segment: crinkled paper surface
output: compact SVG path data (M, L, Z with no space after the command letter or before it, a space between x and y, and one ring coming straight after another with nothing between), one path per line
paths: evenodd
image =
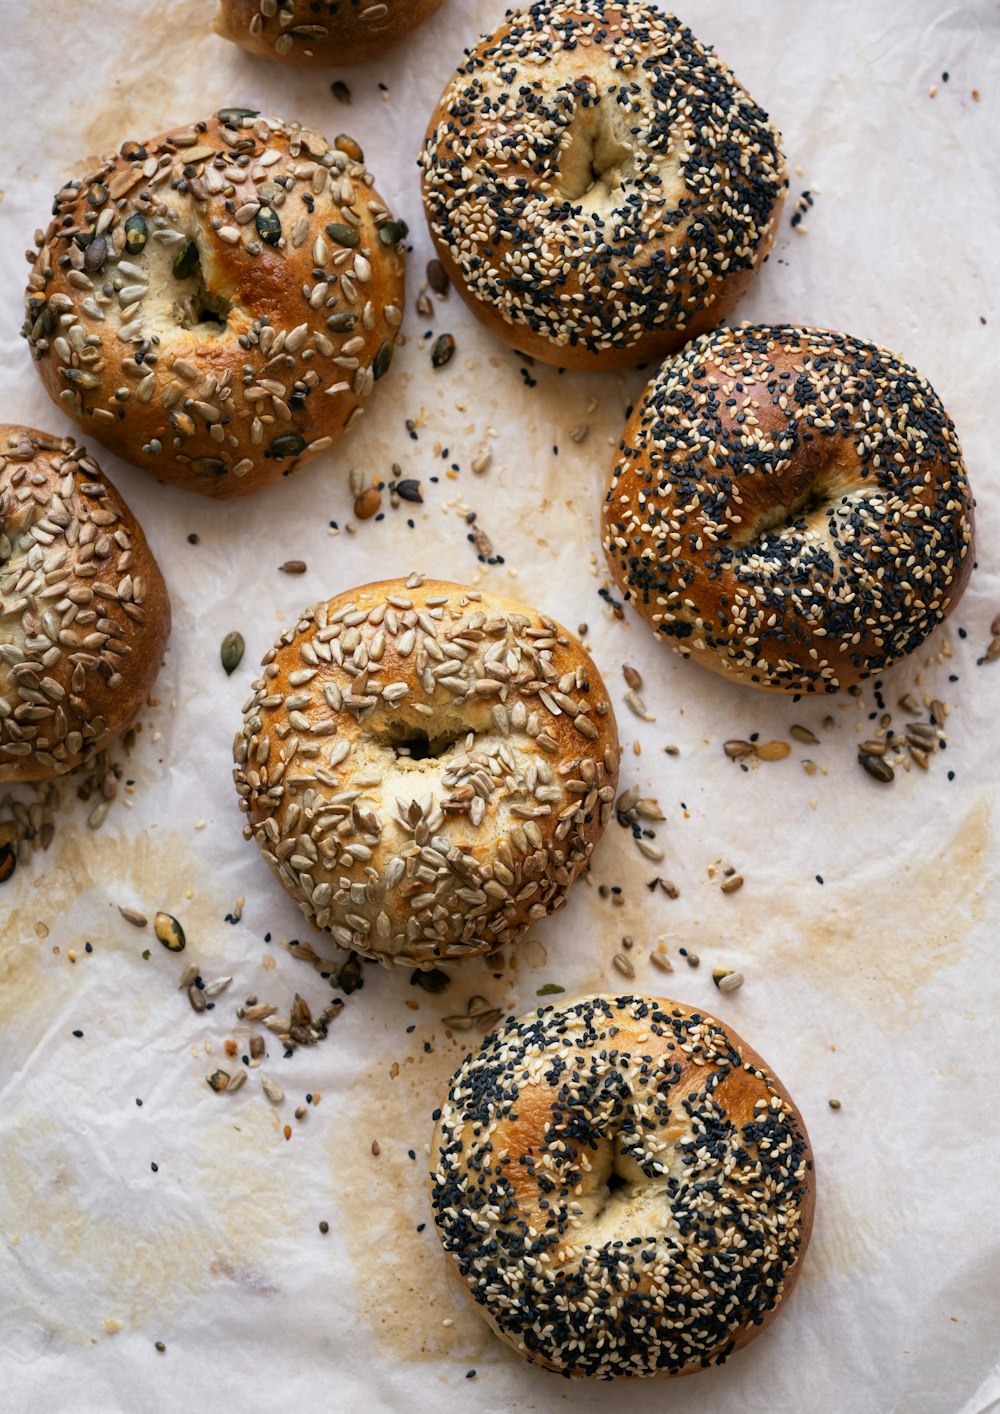
M0 888L0 1404L6 1410L161 1414L184 1410L606 1409L609 1398L641 1411L977 1414L1000 1401L995 1115L998 970L995 961L1000 664L978 666L1000 598L997 439L1000 15L994 4L752 4L707 0L684 13L781 126L793 184L777 247L737 316L841 327L892 346L928 374L958 424L978 501L979 570L949 628L884 680L883 697L899 726L903 692L949 702L947 752L882 788L858 769L856 743L872 730L873 696L799 705L727 684L663 651L631 611L616 621L602 600L597 516L615 440L645 375L571 375L524 363L480 330L454 293L423 319L413 311L429 252L414 167L422 126L464 46L500 18L503 0L449 0L408 46L362 71L311 74L251 60L207 31L213 0L7 3L3 7L0 336L4 420L74 431L42 393L19 331L25 251L61 182L90 156L238 103L357 136L383 193L413 229L404 347L355 432L298 478L236 505L208 504L100 455L144 523L170 584L176 621L167 659L126 771L136 788L94 832L71 793L52 846ZM278 1046L238 1096L215 1095L204 1082L230 1036L248 1044L234 1007L252 993L286 1011L297 989L320 1010L330 985L286 950L290 938L328 946L308 931L242 834L230 777L230 749L255 662L304 603L414 567L534 601L574 628L581 622L615 697L626 751L622 778L662 802L664 863L651 865L614 823L566 912L543 925L500 978L474 963L439 997L372 967L323 1044L283 1060ZM610 960L631 933L638 989L672 993L733 1023L787 1081L811 1129L820 1181L817 1225L800 1284L774 1328L724 1368L675 1384L581 1387L531 1369L495 1340L444 1271L424 1186L431 1111L474 1034L447 1033L441 1021L479 993L503 1009L527 1010L550 982L571 993L620 987ZM422 483L424 500L335 535L352 516L348 469L388 477L393 461ZM181 960L120 918L116 905L177 914L190 940ZM744 771L724 756L722 741L751 734L793 742L789 758ZM176 986L186 959L234 983L199 1017ZM622 662L640 669L653 722L639 721L623 703ZM245 635L248 655L231 679L218 666L219 641L233 628ZM463 517L473 509L504 563L480 566ZM431 370L428 334L455 335L452 365ZM712 966L739 967L747 983L728 997L712 986ZM675 974L653 971L645 957L665 935ZM678 884L678 900L645 887L658 871ZM788 735L794 722L815 729L821 744L805 747ZM719 868L741 871L743 890L722 895ZM815 198L797 232L788 219L804 190ZM264 1072L286 1091L276 1107L259 1090ZM350 83L350 108L330 96L333 76ZM469 463L487 445L493 466L477 477ZM308 562L302 578L277 572L291 558Z

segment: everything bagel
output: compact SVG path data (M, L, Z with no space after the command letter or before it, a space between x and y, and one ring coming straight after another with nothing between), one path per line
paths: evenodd
M760 1057L720 1021L672 1001L626 996L594 996L511 1019L460 1066L439 1113L431 1151L432 1204L441 1241L478 1307L497 1334L530 1361L572 1377L684 1375L721 1362L756 1336L787 1302L809 1240L815 1199L812 1156L800 1114Z
M896 355L864 340L836 332L787 326L744 326L707 334L665 363L644 393L625 430L604 505L605 550L615 582L660 636L685 656L729 677L757 687L794 693L832 692L880 672L916 649L958 603L971 572L974 556L973 504L956 430L930 384Z
M570 368L613 369L660 357L719 322L743 292L772 243L787 185L776 129L723 63L674 17L638 0L543 0L526 11L511 11L498 29L475 46L446 88L431 119L421 158L425 209L438 254L456 288L491 332L525 354Z

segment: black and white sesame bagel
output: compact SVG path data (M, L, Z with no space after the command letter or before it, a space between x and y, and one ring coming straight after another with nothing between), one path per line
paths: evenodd
M494 952L565 902L568 889L587 864L613 810L619 760L616 724L604 683L581 643L548 616L492 594L415 576L356 588L305 611L265 657L234 746L236 787L249 821L245 830L310 921L331 933L336 943L387 963L430 966Z
M215 32L256 56L298 66L356 65L375 59L399 43L437 10L443 0L219 0L213 23Z
M722 1022L670 1000L631 996L594 996L509 1019L457 1071L440 1111L431 1150L431 1197L439 1237L483 1315L498 1335L531 1362L570 1377L675 1376L720 1364L758 1335L784 1305L799 1273L811 1231L815 1198L813 1162L804 1124L788 1094L757 1054Z
M373 187L358 144L344 136L331 144L314 132L242 109L225 109L213 118L143 143L127 142L86 179L70 181L55 198L53 223L41 234L28 286L25 328L45 387L65 411L114 452L160 479L215 497L243 496L289 473L329 446L360 416L374 385L389 368L403 310L402 222L394 221Z
M425 208L438 255L456 287L490 331L525 354L570 368L617 368L660 357L718 323L739 298L772 244L787 184L776 130L723 63L674 17L641 0L542 0L527 10L510 12L497 30L474 47L444 91L431 120L421 159Z
M831 692L882 671L917 648L960 600L973 565L973 504L956 430L930 384L898 356L863 339L799 326L745 326L708 333L662 365L627 423L604 506L605 549L615 581L656 632L683 655L732 679L765 689L796 693Z
M158 671L170 629L170 602L159 567L131 511L91 457L73 442L20 426L0 426L0 781L37 781L64 774L81 764L125 731L143 706Z

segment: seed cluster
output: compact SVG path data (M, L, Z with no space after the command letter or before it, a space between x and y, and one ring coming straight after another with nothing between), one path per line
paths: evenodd
M671 1002L628 996L599 996L513 1018L461 1064L442 1108L432 1150L432 1201L439 1235L474 1297L499 1333L531 1360L573 1376L681 1374L722 1362L760 1326L781 1300L808 1237L813 1197L812 1159L797 1112L768 1073L743 1057L737 1043L716 1020Z
M390 365L403 307L403 265L398 246L406 231L376 195L359 146L343 135L332 146L316 133L241 109L228 109L212 119L145 143L128 142L87 179L70 181L56 196L51 226L38 236L23 327L50 395L108 447L157 476L212 496L242 495L278 478L327 447L362 413L364 401Z
M612 571L624 593L677 650L709 667L761 687L792 692L831 692L881 671L918 647L958 602L972 568L973 505L956 431L930 384L895 355L859 338L816 329L750 325L704 335L662 366L626 427L605 503L605 546Z
M419 25L437 9L442 0L220 0L213 24L215 31L256 55L295 65L359 64L378 56Z
M367 586L306 610L266 656L234 748L236 786L252 838L307 917L344 947L391 963L423 965L493 952L561 905L613 812L618 770L618 741L610 701L596 668L578 642L550 618L492 595L416 576Z
M158 670L170 625L169 602L159 569L126 505L81 446L23 428L0 427L0 780L36 780L65 773L92 756L127 727L137 713Z
M776 131L725 65L675 18L636 0L546 0L514 15L470 53L442 96L421 156L427 217L443 260L452 262L473 299L494 307L513 328L530 329L560 348L580 348L591 353L635 347L678 347L693 319L718 303L725 283L753 269L770 246L786 184Z

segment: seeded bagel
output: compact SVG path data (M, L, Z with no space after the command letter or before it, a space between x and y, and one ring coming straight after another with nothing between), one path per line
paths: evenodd
M245 830L312 924L329 930L337 944L385 962L428 967L495 951L564 903L570 886L585 867L613 809L619 757L615 720L602 678L580 642L551 619L523 605L454 584L412 577L356 588L305 611L265 657L234 746L236 788L248 820Z
M929 383L893 353L850 335L798 326L745 326L708 333L662 365L627 423L604 506L605 547L615 582L659 634L683 655L738 681L761 688L796 693L834 692L884 670L917 648L960 600L974 561L973 504L956 430Z
M92 458L72 442L23 427L0 425L0 781L37 781L69 772L123 733L137 716L154 682L169 634L171 618L169 598L159 567L132 512Z
M375 191L358 145L344 135L331 145L317 133L240 109L223 109L216 117L144 143L127 142L88 178L69 182L56 197L53 222L42 236L29 281L25 327L45 387L60 406L110 449L158 478L216 498L246 495L278 479L328 447L363 411L365 400L389 367L403 311L402 223L394 221Z
M434 13L443 0L219 0L213 23L215 32L256 56L298 66L356 65L375 59L396 45Z
M431 119L421 158L425 210L439 257L456 287L490 331L525 354L570 368L617 368L660 357L719 322L739 298L772 244L787 186L776 130L723 63L672 16L637 0L543 0L528 10L510 12L498 29L475 47L447 86Z
M431 1199L440 1238L480 1311L498 1335L531 1362L572 1377L679 1376L721 1363L759 1334L782 1308L798 1276L811 1231L815 1198L812 1155L802 1119L789 1096L758 1055L722 1022L673 1001L630 996L594 996L511 1019L460 1066L441 1108L431 1149Z

